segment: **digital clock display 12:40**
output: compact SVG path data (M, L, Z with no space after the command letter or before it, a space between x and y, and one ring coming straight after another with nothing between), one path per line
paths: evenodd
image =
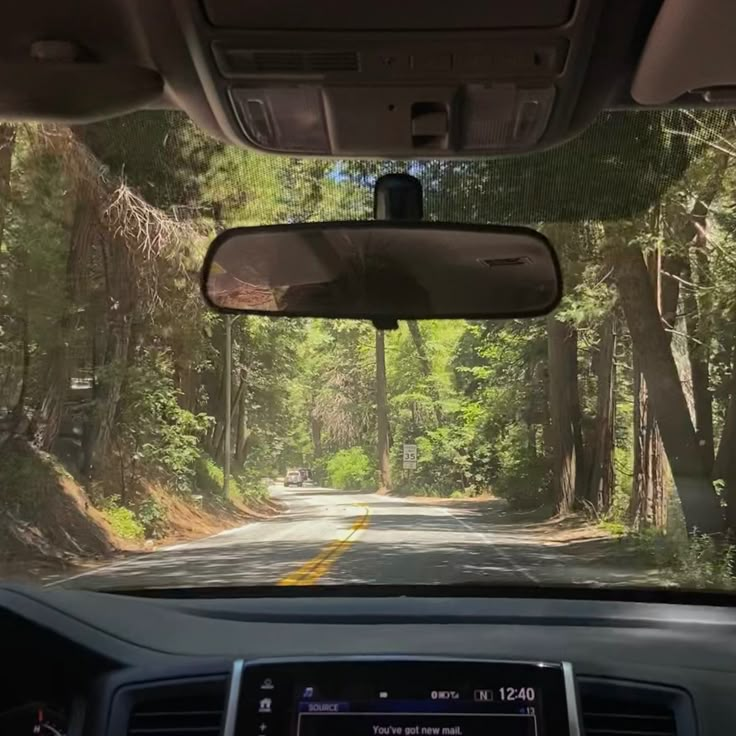
M536 698L536 692L534 687L523 687L503 686L498 689L500 701L507 702L515 702L519 701L526 702L534 702Z

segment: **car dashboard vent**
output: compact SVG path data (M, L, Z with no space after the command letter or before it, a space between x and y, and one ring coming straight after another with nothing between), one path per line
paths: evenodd
M690 729L679 730L677 726L692 719L692 710L689 698L686 693L672 689L614 681L581 679L580 685L583 732L586 736L684 736Z
M199 681L173 684L169 686L155 686L151 690L140 689L136 694L130 713L127 732L128 736L218 736L221 732L225 702L225 678L208 678Z
M645 704L622 703L613 699L603 698L593 698L583 701L583 715L584 731L587 736L676 736L676 724L673 711L667 707Z

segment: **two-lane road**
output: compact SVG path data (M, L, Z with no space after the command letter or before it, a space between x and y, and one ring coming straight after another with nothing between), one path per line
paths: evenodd
M570 545L544 544L511 525L487 523L476 510L367 493L351 493L322 488L285 489L277 486L271 493L286 504L287 512L273 519L253 523L208 538L152 552L73 576L55 584L89 588L270 585L357 584L497 583L502 584L571 583L631 584L645 581L641 572L587 561Z

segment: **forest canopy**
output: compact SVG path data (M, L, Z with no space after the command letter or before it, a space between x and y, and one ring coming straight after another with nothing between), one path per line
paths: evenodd
M607 112L582 137L534 156L474 161L365 162L267 156L223 145L204 136L181 114L152 111L86 127L0 124L0 479L24 444L57 457L84 486L140 513L140 489L153 478L183 495L220 492L226 412L232 413L232 468L243 489L295 467L310 467L321 482L339 488L390 489L397 493L447 496L493 493L522 508L546 507L551 515L583 508L635 528L666 528L669 513L682 514L689 531L721 536L736 527L736 125L727 113ZM208 240L228 226L371 218L373 182L379 174L407 170L423 182L428 220L531 225L545 232L562 259L566 295L558 311L545 319L501 322L403 322L397 331L382 332L363 322L237 318L232 321L232 402L225 406L225 317L207 310L199 293L199 270ZM409 442L419 448L416 471L402 468L402 447ZM18 509L24 489L6 490L0 504Z

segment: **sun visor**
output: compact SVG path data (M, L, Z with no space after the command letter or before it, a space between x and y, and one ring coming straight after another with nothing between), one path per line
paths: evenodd
M736 10L732 0L664 0L645 46L631 88L631 95L639 104L654 105L665 105L691 92L700 93L706 102L728 106L736 105L736 56L734 52L734 39L736 35Z
M130 112L161 99L164 87L162 77L154 70L139 67L109 64L45 62L20 62L0 63L0 119L21 121L28 120L78 124L96 121Z

